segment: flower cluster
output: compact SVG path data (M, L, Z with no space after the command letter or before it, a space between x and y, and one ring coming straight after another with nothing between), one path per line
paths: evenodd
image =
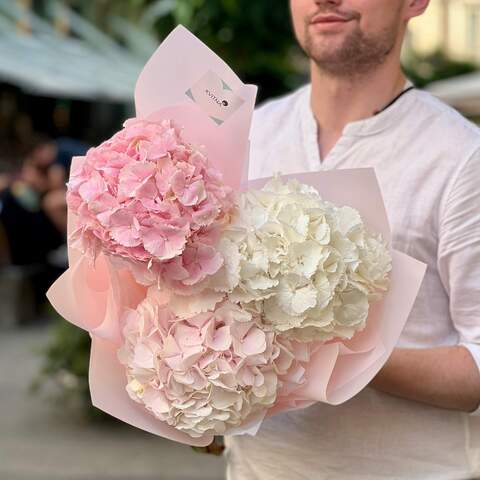
M120 362L126 366L128 380L127 391L132 399L141 404L157 418L196 438L206 434L222 434L239 425L256 413L265 411L276 402L278 392L303 383L305 370L300 363L309 361L308 350L287 340L282 340L273 332L265 332L256 322L254 316L231 302L222 302L214 311L200 314L184 320L176 318L169 308L169 294L152 286L149 290L147 297L135 310L131 310L125 315L123 331L125 342L118 354Z
M187 290L218 270L222 264L222 258L215 247L221 227L228 223L234 203L233 191L222 182L220 173L209 165L204 155L182 139L179 129L169 120L158 122L136 119L125 121L124 128L99 146L88 151L84 161L76 171L72 172L68 186L67 200L69 209L78 216L78 227L71 237L72 244L95 257L99 250L126 261L140 283L147 285L157 283L160 277L170 280L172 287Z
M170 120L154 121L131 119L126 122L123 129L98 147L90 149L81 165L70 176L67 198L69 209L78 217L78 224L69 241L94 257L101 250L117 268L129 268L137 282L149 287L144 299L135 309L126 311L122 318L123 345L118 352L119 361L126 367L127 393L157 418L194 437L227 433L264 413L284 396L288 396L307 381L304 368L319 341L348 338L365 326L370 302L379 298L388 287L391 260L387 247L381 238L367 231L358 212L351 207L339 207L322 199L315 189L295 181L284 183L276 177L260 190L250 190L236 198L201 152L183 140L178 129Z
M303 342L336 338L351 338L355 332L363 328L368 315L369 303L379 299L388 288L391 257L387 246L379 235L369 234L357 210L346 206L340 207L322 199L316 190L295 180L285 183L275 177L261 190L246 192L240 199L239 216L226 228L219 246L225 258L225 264L216 275L228 289L228 298L262 319L264 328Z
M350 207L338 207L322 199L315 189L294 181L284 183L276 177L261 190L250 190L241 196L231 223L225 226L216 246L222 257L222 265L217 271L202 280L200 290L186 294L151 286L144 301L125 315L124 344L118 355L127 371L129 395L159 419L196 438L209 434L223 434L272 407L282 394L288 395L306 381L302 362L308 362L318 340L325 341L334 338L348 338L364 327L371 301L378 299L387 288L391 259L386 246L380 237L368 233L358 212Z

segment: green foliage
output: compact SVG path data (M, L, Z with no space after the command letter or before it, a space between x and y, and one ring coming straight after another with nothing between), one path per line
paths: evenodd
M38 376L31 385L32 391L36 392L43 391L48 393L52 400L61 402L67 408L79 408L89 417L94 418L107 417L91 405L88 383L88 375L90 340L88 333L56 316L51 327L50 341L40 353L44 359Z
M423 56L413 55L410 59L403 67L406 74L416 86L423 87L432 82L472 72L476 70L476 66L469 62L463 62L455 61L447 57L442 51L439 50L429 55Z
M245 82L259 85L258 101L285 93L307 81L307 63L303 54L295 41L292 29L288 1L273 2L268 0L153 0L100 0L93 2L85 2L81 0L69 0L70 4L96 24L108 32L108 19L116 14L134 23L141 30L155 32L160 42L179 22L187 27L230 65ZM468 62L451 61L441 50L427 56L411 55L410 59L404 63L403 68L407 76L420 88L431 82L474 71L476 66Z
M108 34L114 35L109 26L109 19L114 16L119 16L132 22L138 29L156 34L160 42L177 24L183 24L227 62L242 79L246 83L259 85L258 100L284 93L296 87L306 79L303 66L299 66L298 58L303 55L294 38L291 23L288 1L250 0L124 0L100 0L93 2L85 2L81 0L70 0L70 5Z
M177 24L181 23L187 27L231 66L246 83L253 83L259 86L258 99L279 95L297 86L304 80L304 76L297 66L296 58L301 54L293 35L287 1L275 2L243 0L177 0L170 14L158 18L154 28L162 38Z

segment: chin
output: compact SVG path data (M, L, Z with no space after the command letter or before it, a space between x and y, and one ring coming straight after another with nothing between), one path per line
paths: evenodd
M341 50L341 42L333 40L325 39L311 39L314 41L307 42L305 50L310 58L314 60L320 60L335 57L338 50Z

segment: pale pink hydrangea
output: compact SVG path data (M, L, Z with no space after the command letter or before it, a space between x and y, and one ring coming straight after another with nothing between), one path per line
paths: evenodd
M200 314L183 321L174 316L168 306L169 294L150 286L147 298L134 310L130 310L124 317L124 344L118 353L119 361L125 365L127 373L127 392L133 400L143 405L151 414L193 437L200 437L205 434L224 434L270 408L282 392L286 395L305 382L303 365L309 360L308 346L277 337L275 332L264 332L250 313L229 302L221 303L215 311Z
M126 261L125 265L132 269L138 281L146 285L156 283L166 268L173 287L187 290L218 270L224 260L215 247L221 227L229 221L234 202L233 191L223 183L220 173L209 164L204 154L183 140L179 128L169 120L157 122L140 119L130 119L125 122L124 128L99 146L88 151L83 162L71 175L68 185L67 201L70 210L78 216L77 228L70 237L75 246L94 257L100 250Z

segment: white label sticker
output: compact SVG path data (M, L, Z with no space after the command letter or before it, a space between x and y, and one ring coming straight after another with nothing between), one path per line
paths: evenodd
M244 100L236 94L228 84L212 71L208 71L189 89L185 93L190 99L197 103L216 124L220 125L244 103Z

